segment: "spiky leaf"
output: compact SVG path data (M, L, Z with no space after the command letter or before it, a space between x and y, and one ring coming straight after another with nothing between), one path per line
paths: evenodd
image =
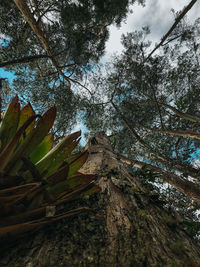
M11 102L8 106L5 112L2 120L0 124L0 133L1 147L1 151L4 149L7 144L8 144L15 134L18 126L20 113L20 105L18 101L18 97L16 96Z

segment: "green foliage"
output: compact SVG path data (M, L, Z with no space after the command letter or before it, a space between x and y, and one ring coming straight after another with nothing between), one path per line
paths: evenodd
M185 229L192 237L196 237L198 238L200 234L200 222L190 221L185 221L184 220L183 225Z
M200 18L192 24L184 22L179 24L175 31L168 39L169 43L161 47L159 51L143 64L144 59L148 56L150 49L150 44L148 40L149 28L144 28L140 31L135 31L122 36L122 41L124 48L121 54L112 58L112 62L108 63L102 71L98 71L91 78L91 82L95 100L88 101L88 105L85 109L85 119L87 127L91 131L105 130L108 134L116 152L130 159L133 163L138 161L159 167L163 173L156 174L149 169L142 169L137 172L141 177L154 184L163 200L168 203L167 207L171 206L180 213L183 219L193 221L199 221L194 211L189 207L195 204L190 198L167 184L161 185L165 179L165 174L177 174L187 180L189 176L193 178L194 183L199 184L199 155L200 139L168 134L161 130L167 130L175 132L192 132L199 135L199 125L178 115L167 107L158 104L158 102L170 105L181 112L193 116L200 117L199 108L200 83L199 76L200 49L199 34ZM110 100L117 106L118 110L115 109ZM136 138L136 133L142 142ZM90 102L98 104L89 105ZM197 158L197 164L193 164ZM174 41L170 41L175 37ZM161 132L153 132L157 130Z
M75 210L71 210L64 213L60 212L63 203L97 192L101 189L93 183L95 179L94 175L88 175L79 173L78 171L86 161L88 156L88 151L71 154L79 142L81 132L76 132L64 138L61 142L54 146L53 143L53 134L49 132L53 125L56 115L56 111L55 107L51 108L41 116L37 116L29 103L21 110L17 95L11 102L4 113L0 126L0 202L1 208L0 215L1 219L0 228L0 235L1 241L10 240L19 236L24 233L38 229L42 226L89 209L81 208Z
M41 113L55 104L57 108L57 119L54 125L58 137L64 129L66 135L66 129L70 130L76 122L77 110L80 110L80 103L84 103L84 97L87 92L82 86L80 95L75 89L86 79L88 74L93 68L100 58L104 55L106 42L109 36L109 25L114 24L119 26L122 21L125 20L130 10L130 6L136 2L144 5L144 0L119 0L115 1L105 0L101 1L93 0L85 0L77 1L63 0L59 1L51 0L35 1L31 0L29 6L39 26L44 33L53 54L60 68L65 75L71 79L72 87L75 81L76 88L69 88L68 85L52 63L40 41L28 24L13 1L0 1L0 42L4 44L0 48L0 63L7 63L6 70L12 70L15 77L13 85L15 90L22 99L29 100L37 111ZM11 63L15 60L15 64Z
M156 179L158 175L155 175L153 171L148 169L145 165L144 167L143 167L140 169L136 171L136 175L141 178L144 179L149 182L155 182Z

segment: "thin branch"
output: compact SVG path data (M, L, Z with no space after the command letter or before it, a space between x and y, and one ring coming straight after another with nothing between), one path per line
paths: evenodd
M70 81L66 75L62 72L62 70L58 64L51 51L51 49L47 40L45 37L45 34L39 26L37 22L34 17L25 1L26 0L13 0L21 12L32 29L37 36L40 40L44 48L51 59L52 62L55 67L58 71L59 73L67 83L70 88L71 86L71 85Z
M138 126L145 129L149 130L153 133L163 133L171 135L186 137L200 139L200 134L191 132L192 131L182 131L178 130L172 131L174 130L160 129L154 129L143 125L139 123L137 123Z
M120 116L125 125L129 130L133 137L136 138L137 141L143 146L148 148L149 150L149 147L141 138L133 128L131 127L130 126L127 119L125 117L120 111L118 107L115 105L113 101L110 102L114 108Z
M172 106L161 102L158 102L157 101L158 105L163 106L170 109L171 110L178 116L182 118L190 121L195 122L199 124L200 124L200 118L195 116L189 115L191 114L184 113L180 111ZM150 95L145 94L143 94L147 97L153 102L154 102L156 101L149 96Z
M95 94L93 93L85 86L79 82L73 79L68 77L68 79L74 83L78 84L80 86L86 90L87 90L90 95L92 96Z
M109 101L100 103L92 103L92 105L106 105L111 103L110 99Z
M159 115L162 129L166 128L164 126L164 124L162 118L161 110L158 104L158 103L155 90L153 86L151 84L151 88L152 88L155 101L156 105Z
M174 23L169 30L163 37L160 42L151 52L143 62L143 65L148 59L149 61L149 59L158 48L163 45L163 44L168 37L173 31L176 27L177 25L183 18L187 13L193 6L197 1L198 0L192 0L183 10L177 18L176 18Z
M131 165L140 169L141 169L144 167L155 172L157 173L155 174L160 174L163 179L168 183L174 187L179 191L190 197L190 198L194 200L199 204L200 204L200 187L196 184L190 181L183 179L179 176L171 172L166 171L158 167L154 166L150 164L147 164L143 162L135 160L131 160L123 156L118 154L118 157L121 161Z
M55 4L54 3L52 4L45 10L44 11L41 15L38 16L38 20L37 23L39 23L42 18L47 12L51 11L51 7Z
M181 34L180 34L175 37L171 39L170 39L165 43L161 45L164 46L173 41L177 39L183 35Z
M14 65L23 63L27 63L38 59L45 58L50 58L50 56L48 55L35 55L33 56L28 56L17 59L12 60L5 62L1 62L0 64L0 68L3 67Z

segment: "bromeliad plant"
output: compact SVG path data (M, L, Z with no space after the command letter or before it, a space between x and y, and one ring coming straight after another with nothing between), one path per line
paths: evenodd
M54 146L53 134L49 132L53 125L56 115L56 107L50 109L42 116L36 115L30 103L20 110L20 106L17 95L7 107L0 124L0 228L0 241L14 239L24 233L38 229L45 225L87 210L89 208L79 208L62 213L63 203L97 192L101 189L94 184L95 176L82 174L78 171L88 158L88 151L72 154L71 153L80 141L81 132L76 132L66 137L59 143Z

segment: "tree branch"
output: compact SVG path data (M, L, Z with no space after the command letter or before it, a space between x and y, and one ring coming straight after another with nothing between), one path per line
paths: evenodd
M146 61L150 60L149 59L158 48L163 45L163 44L168 37L173 31L176 27L177 25L183 18L187 13L193 6L197 1L198 0L192 0L183 10L177 18L176 18L174 23L169 30L163 37L160 42L152 51L143 62L143 65Z
M170 109L171 110L178 116L182 118L190 121L195 122L199 124L200 124L200 118L195 116L189 115L191 114L184 113L182 112L170 105L160 102L157 101L158 105L163 106ZM149 95L143 94L147 97L153 102L155 102L154 98L153 100Z
M182 178L175 174L164 170L158 167L139 161L131 160L123 156L118 154L117 156L121 161L140 169L144 167L157 173L160 174L163 179L168 183L174 187L179 191L188 196L199 204L200 204L200 187L196 184L192 182Z
M21 12L32 29L37 36L40 40L43 46L51 60L53 64L58 71L59 73L67 83L70 88L71 86L71 84L68 78L62 71L62 70L58 64L51 51L51 49L47 40L45 37L45 34L39 26L33 15L30 10L25 0L13 0L18 8Z
M142 139L132 127L131 128L127 120L124 115L120 112L119 108L115 105L113 101L111 101L111 103L114 108L120 116L125 125L129 130L133 137L136 138L137 141L143 146L148 148L149 150L149 147Z
M162 133L178 136L193 138L200 139L200 134L191 132L189 131L182 131L176 130L176 131L164 129L154 129L143 125L139 123L137 123L138 126L142 128L144 128L154 133Z
M50 58L50 56L48 55L35 55L31 56L28 56L17 59L12 60L5 62L0 62L0 68L3 67L5 67L18 64L31 62L32 61L43 58Z

